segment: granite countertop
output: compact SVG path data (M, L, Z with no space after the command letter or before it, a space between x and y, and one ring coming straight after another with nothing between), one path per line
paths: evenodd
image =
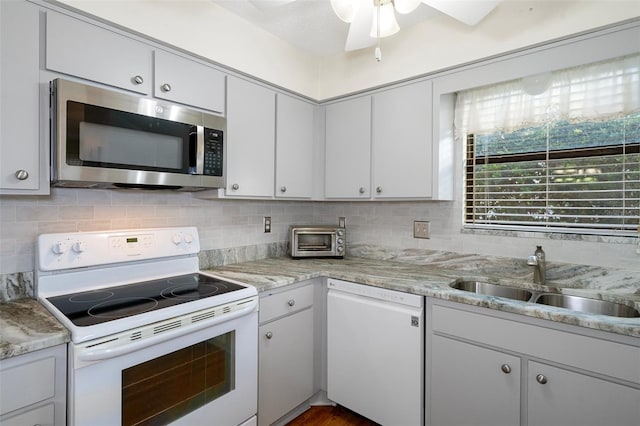
M6 303L0 304L0 360L57 345L67 343L70 339L70 332L61 324L35 299L24 298Z
M547 285L543 287L533 283L531 270L521 259L493 258L485 256L442 253L412 255L405 252L401 257L395 256L392 260L352 257L341 259L292 259L288 257L277 257L216 267L207 269L212 274L253 285L261 292L318 277L329 277L483 307L635 337L640 337L640 318L623 318L583 313L566 309L478 294L452 289L449 285L457 279L475 280L530 289L536 291L550 291L599 299L630 305L640 310L640 273L569 264L547 264Z

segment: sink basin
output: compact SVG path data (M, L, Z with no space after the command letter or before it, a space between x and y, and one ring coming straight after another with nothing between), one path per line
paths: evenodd
M526 290L520 288L505 286L478 281L468 280L459 280L450 285L452 288L484 295L497 296L522 301L527 301L531 298L532 293Z
M582 312L619 317L640 317L640 313L632 307L622 304L606 301L593 299L577 296L559 294L545 293L540 295L536 298L535 302L541 304L569 309Z

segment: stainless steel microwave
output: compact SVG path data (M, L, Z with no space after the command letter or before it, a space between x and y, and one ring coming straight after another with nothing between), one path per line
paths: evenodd
M319 225L315 226L290 226L290 255L295 258L312 257L332 257L343 258L346 252L346 229L342 227Z
M51 81L51 181L53 186L112 188L161 188L188 191L225 187L225 143L226 119L222 117L154 99L135 96L61 79Z

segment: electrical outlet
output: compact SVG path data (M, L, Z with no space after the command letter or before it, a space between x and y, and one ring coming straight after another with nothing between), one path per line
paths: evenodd
M344 217L339 217L339 227L344 228L346 227L346 218Z
M428 221L414 221L414 232L413 234L414 238L430 239L430 222Z
M264 216L263 219L263 223L264 233L270 233L271 231L271 217L267 216Z

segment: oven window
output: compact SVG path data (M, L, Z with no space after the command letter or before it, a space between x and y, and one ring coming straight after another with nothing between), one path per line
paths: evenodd
M298 236L298 251L326 251L332 249L332 233L299 233Z
M132 367L122 371L122 425L148 425L167 424L199 408L234 389L235 385L235 330L225 334L199 343Z

